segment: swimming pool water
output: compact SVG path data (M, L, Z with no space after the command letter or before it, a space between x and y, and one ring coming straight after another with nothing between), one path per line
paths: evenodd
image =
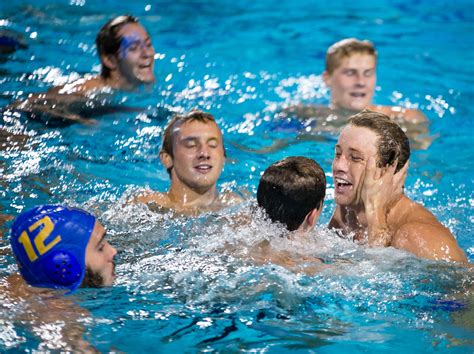
M473 219L472 138L474 109L472 36L474 24L471 2L349 1L318 2L314 1L186 1L132 2L73 0L69 1L21 1L0 4L0 26L22 36L29 47L0 57L0 105L99 69L93 42L97 31L107 19L126 12L138 16L151 35L157 54L155 70L158 79L151 92L122 95L115 100L138 110L99 116L95 125L49 125L4 111L1 128L23 136L6 142L0 156L0 213L10 215L43 202L66 203L89 208L98 214L109 230L111 243L119 249L117 283L112 289L82 290L72 298L86 311L79 320L86 340L99 351L146 352L289 352L441 352L465 353L474 351L473 298L473 269L422 260L393 249L369 249L335 237L324 228L333 210L331 167L336 136L322 135L322 139L296 142L293 122L282 124L275 116L282 105L296 103L326 103L329 95L321 80L325 51L329 45L345 36L372 39L379 52L377 103L419 107L430 119L430 134L436 138L428 149L413 151L406 189L409 196L427 206L454 234L470 261L474 262ZM304 155L317 159L327 173L329 193L318 229L301 252L323 258L334 267L310 277L271 265L259 266L221 251L226 243L251 245L263 239L270 239L283 249L302 247L277 237L279 230L259 218L235 230L228 221L253 203L196 218L175 217L153 213L142 206L124 206L125 197L146 186L165 191L170 181L157 156L169 110L186 111L195 107L212 112L223 129L228 158L219 186L239 191L243 187L254 193L261 173L270 163L289 155ZM14 317L25 308L2 297L0 316L0 352L43 350L56 347L65 323L41 325ZM6 222L2 227L0 273L2 278L18 270L9 251ZM255 153L279 139L290 141L290 145L272 152Z

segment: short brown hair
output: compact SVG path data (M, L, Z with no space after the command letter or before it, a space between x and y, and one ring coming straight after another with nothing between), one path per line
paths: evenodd
M349 118L348 123L354 126L367 128L375 132L378 137L377 148L379 161L378 162L379 167L390 165L394 163L397 158L398 161L395 173L399 171L406 163L410 156L410 150L409 139L402 129L388 116L384 114L368 110L363 110L363 111Z
M123 15L111 19L102 27L97 35L96 40L96 46L98 53L99 57L110 55L116 55L119 50L121 42L121 38L117 35L121 28L130 23L139 23L138 19L130 15ZM104 79L110 77L110 69L102 63L101 75Z
M375 60L377 60L377 53L373 44L373 43L367 40L359 40L355 38L347 38L342 40L335 43L329 47L326 53L326 67L325 69L328 74L332 74L334 70L340 66L343 59L347 58L354 54L366 54L374 56Z
M314 209L319 209L322 205L325 196L326 186L326 180L324 172L317 162L305 157L297 156L295 157L288 157L269 166L264 172L259 183L257 193L257 201L259 206L264 209L271 220L283 223L289 231L293 231L299 228L305 219L306 215Z
M165 128L163 138L161 153L166 153L172 157L174 157L173 152L173 131L180 126L187 122L193 121L197 121L202 123L206 123L213 122L217 124L214 117L210 113L206 113L199 110L193 110L187 114L183 115L174 115Z

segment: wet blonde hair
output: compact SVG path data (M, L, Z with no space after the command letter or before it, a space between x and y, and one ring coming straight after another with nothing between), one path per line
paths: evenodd
M355 54L366 54L374 56L375 60L377 60L377 53L373 44L373 43L367 40L359 40L355 38L347 38L342 40L335 43L329 47L326 53L326 67L325 69L328 74L332 74L335 69L341 65L343 59L347 58Z

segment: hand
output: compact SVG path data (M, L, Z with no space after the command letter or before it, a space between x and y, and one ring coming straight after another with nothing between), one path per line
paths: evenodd
M378 167L376 164L376 157L374 156L368 159L365 172L363 184L361 190L361 198L364 204L368 228L368 244L374 246L390 246L392 234L387 223L387 215L392 204L402 193L404 180L406 175L407 165L395 175L395 171L398 161L396 159L391 166Z

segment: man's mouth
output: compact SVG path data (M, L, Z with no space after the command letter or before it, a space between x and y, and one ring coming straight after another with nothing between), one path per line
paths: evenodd
M195 168L198 172L203 173L207 173L212 170L212 166L208 164L201 164L196 166L195 167Z
M358 98L364 98L367 94L363 92L351 92L350 95L351 97Z
M351 189L353 184L346 179L338 177L335 177L334 181L335 183L335 189L336 193L343 193L348 190Z
M141 69L151 69L152 65L152 63L147 63L149 64L140 64L139 67Z

